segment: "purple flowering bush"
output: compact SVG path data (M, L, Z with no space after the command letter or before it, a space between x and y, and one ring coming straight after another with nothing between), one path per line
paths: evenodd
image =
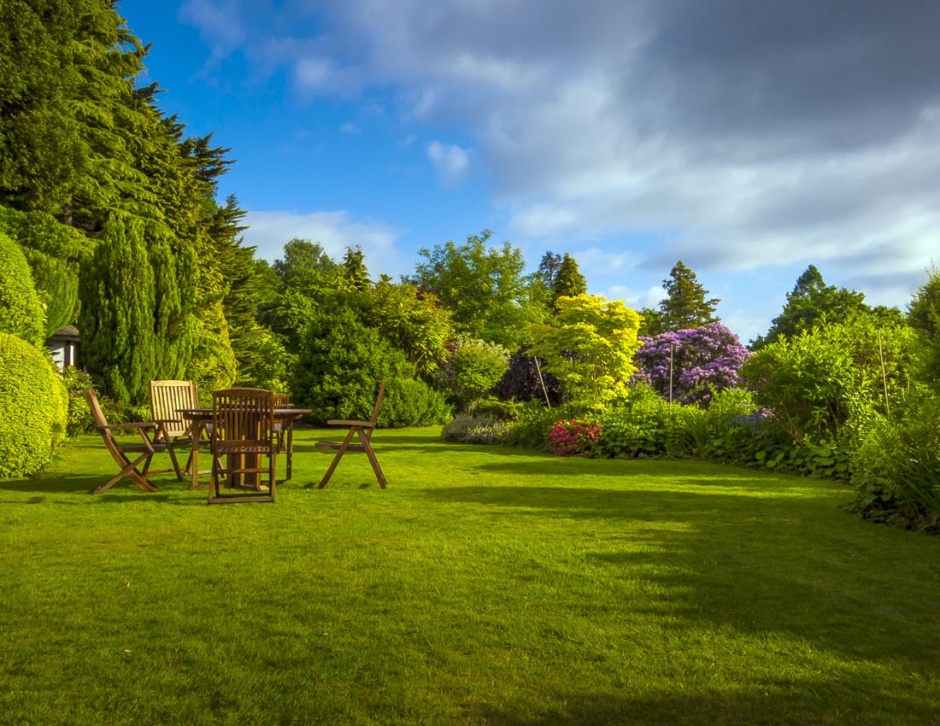
M559 420L552 427L549 438L549 449L553 454L561 456L576 456L587 457L592 455L601 438L602 428L597 422L585 419Z
M696 328L665 332L656 336L638 338L643 344L635 355L634 362L638 369L632 378L633 382L646 383L665 399L670 399L670 355L672 359L672 401L707 407L716 393L739 386L741 368L748 355L747 349L740 343L739 338L722 324L715 322Z

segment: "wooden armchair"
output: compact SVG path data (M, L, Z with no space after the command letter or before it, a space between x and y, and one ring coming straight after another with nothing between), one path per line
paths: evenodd
M193 457L192 448L200 445L193 435L193 427L191 422L186 420L181 414L182 410L198 408L199 404L196 385L192 381L178 380L159 380L150 382L150 391L153 420L161 425L159 433L161 443L165 443L178 479L182 482L185 472L189 472L192 464ZM189 446L189 455L184 467L180 467L176 449L177 446Z
M212 469L208 500L209 504L244 502L275 502L277 438L274 428L274 399L271 391L251 388L233 388L213 392L213 427L211 435ZM228 489L235 490L235 494L222 494L223 481ZM267 481L262 480L266 473Z
M157 491L148 478L148 473L165 473L173 470L169 469L149 472L153 454L167 451L167 444L160 440L160 425L154 421L119 424L109 424L102 411L98 397L92 388L88 388L85 393L96 426L103 439L106 448L120 468L119 473L93 491L96 495L103 492L125 477L131 479L138 487L147 492ZM126 443L117 440L113 434L117 431L136 431L140 439L134 443ZM134 459L129 458L134 454L138 456Z
M381 488L386 489L387 482L371 445L371 436L376 426L385 392L386 383L383 379L379 387L371 419L367 420L328 420L327 425L348 427L349 431L342 443L323 441L317 442L316 447L338 450L327 471L319 484L318 488L323 489L330 479L343 455L348 451L366 453ZM353 436L357 436L360 443L352 444Z

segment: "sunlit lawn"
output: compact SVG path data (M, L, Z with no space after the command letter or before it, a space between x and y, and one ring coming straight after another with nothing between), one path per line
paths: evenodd
M434 430L378 431L374 440L390 486L379 490L364 456L347 455L325 491L315 488L332 455L312 447L320 431L299 432L293 482L279 489L277 503L208 507L205 494L165 476L155 478L161 491L147 495L126 481L99 497L88 493L115 470L99 439L83 437L39 480L0 481L0 724L228 723L421 724L927 724L940 722L940 540L864 523L838 510L851 494L843 485L697 463L557 459L506 448L445 445Z

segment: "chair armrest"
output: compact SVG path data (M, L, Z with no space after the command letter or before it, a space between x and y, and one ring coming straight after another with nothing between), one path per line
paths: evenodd
M353 426L370 428L374 427L371 421L349 420L328 420L326 424L334 426L342 426L351 427Z
M99 428L113 430L128 430L139 429L156 428L158 423L151 421L147 421L145 422L134 422L118 424L109 424L97 427Z

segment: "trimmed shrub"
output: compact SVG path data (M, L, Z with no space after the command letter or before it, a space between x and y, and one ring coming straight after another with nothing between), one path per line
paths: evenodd
M451 419L452 413L450 407L442 393L431 388L423 380L396 378L388 382L386 394L379 416L378 426L385 427L429 426L443 423Z
M0 233L0 332L12 334L36 346L42 345L45 337L45 316L40 299L36 291L31 271L22 248L6 234Z
M0 410L3 414L0 418L0 477L19 477L33 475L49 463L56 448L66 435L68 399L67 391L51 361L44 352L14 335L0 332Z

